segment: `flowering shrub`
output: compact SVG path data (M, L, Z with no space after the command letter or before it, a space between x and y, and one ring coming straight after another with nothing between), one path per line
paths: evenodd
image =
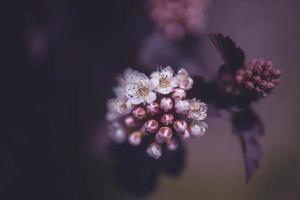
M142 156L137 152L141 149L151 157L159 160L163 163L171 162L177 157L183 160L182 141L192 135L202 137L209 126L203 121L207 116L207 104L216 111L222 110L227 111L231 119L232 131L241 141L245 165L247 183L254 172L258 169L261 158L261 148L257 138L265 133L264 124L252 108L253 103L269 95L280 81L281 71L273 66L271 62L253 59L247 63L244 51L234 43L231 39L220 34L210 34L209 38L220 54L224 63L220 67L217 75L214 79L207 81L201 75L191 77L185 69L180 69L175 75L171 67L167 67L154 72L149 77L142 73L128 68L118 80L118 85L114 90L116 97L108 101L107 121L111 122L109 136L117 143L128 141L129 145L139 149L135 154ZM142 162L143 157L138 157L132 162ZM132 159L132 155L122 154L127 159ZM131 149L125 146L123 150L133 153ZM186 46L193 48L193 44L189 41ZM181 169L184 163L180 162L177 167ZM136 185L141 181L143 177L138 177ZM167 152L174 152L171 157ZM150 169L155 164L149 164ZM192 97L200 98L201 100Z

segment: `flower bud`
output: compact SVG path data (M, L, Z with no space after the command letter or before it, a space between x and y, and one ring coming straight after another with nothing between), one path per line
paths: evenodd
M173 102L171 98L170 98L165 97L161 99L160 104L161 109L165 112L167 112L173 109Z
M159 138L160 138L164 141L168 140L172 138L172 129L168 127L161 127L158 132L157 134Z
M114 128L114 129L110 131L110 135L109 135L112 140L118 143L121 143L125 141L126 139L126 133L124 129L120 128Z
M127 127L132 127L136 126L136 121L134 117L132 116L127 116L126 118L125 116L124 122Z
M162 154L162 150L160 145L155 143L153 143L149 145L146 151L147 151L147 154L155 159L156 159L160 158Z
M182 140L184 140L190 137L190 131L188 128L183 132L179 133L179 137L180 136Z
M176 101L175 107L176 113L181 114L186 114L188 113L190 104L189 101L185 100L181 100L177 102Z
M275 84L271 82L268 82L266 87L268 88L266 89L273 89L275 86Z
M187 125L186 121L180 120L176 120L178 121L175 121L173 126L174 126L175 131L178 133L182 133L187 129Z
M273 69L273 74L277 79L281 74L282 73L280 69Z
M161 122L162 124L167 126L173 123L174 119L174 116L171 114L164 114L161 118Z
M155 141L159 144L161 144L165 142L165 139L161 138L158 134L155 134Z
M176 101L183 99L186 97L186 93L184 89L179 88L175 88L172 94L172 98Z
M255 88L254 87L254 86L253 82L247 81L245 84L246 88L251 89Z
M145 109L141 108L142 107L139 107L135 108L132 112L132 113L134 117L141 120L142 119L146 116L146 112Z
M173 151L177 149L178 147L178 142L174 139L170 139L172 140L168 140L167 143L167 149L171 151Z
M142 139L142 133L140 131L136 131L132 133L131 133L128 138L129 143L134 146L137 146L141 143Z
M144 127L146 132L153 133L154 133L158 130L159 126L158 122L152 119L153 120L147 120L149 121L145 122Z
M146 106L147 112L147 113L151 115L155 115L159 113L160 110L159 105L157 102L153 102L151 103Z
M202 137L205 133L208 127L207 123L203 122L196 122L198 123L193 123L190 128L191 132L191 134L198 137Z

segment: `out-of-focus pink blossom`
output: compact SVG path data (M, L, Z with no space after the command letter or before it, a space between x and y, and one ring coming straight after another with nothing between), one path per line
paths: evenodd
M177 40L183 38L186 34L197 35L201 33L205 28L205 12L208 4L208 0L148 0L149 8L149 13L152 20L154 21L157 28L160 31L169 39L173 40Z

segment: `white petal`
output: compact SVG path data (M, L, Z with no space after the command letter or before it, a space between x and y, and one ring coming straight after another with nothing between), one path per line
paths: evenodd
M173 88L178 86L178 84L177 79L173 78L172 79L170 82L170 84Z
M126 88L127 94L132 95L134 95L138 90L138 88L137 84L129 84L129 86L128 84Z
M129 101L130 103L136 105L140 104L144 102L144 99L138 96L135 96L129 99Z
M128 69L126 69L124 73L124 76L125 82L130 83L135 82L136 80L140 75L141 74L137 71L130 68Z
M167 66L166 68L162 69L161 73L167 75L167 77L173 77L173 72L174 74L173 68L172 70L171 66Z
M159 86L159 78L151 78L151 84L152 88L155 88Z
M154 92L150 92L149 94L145 99L148 104L149 104L156 100L156 94Z
M118 86L113 89L113 90L115 94L117 97L121 96L125 94L126 90L125 88L121 86Z
M164 88L159 87L157 88L157 92L158 92L162 94L168 94L172 92L173 90L173 88L171 87Z
M160 78L160 74L157 70L156 72L154 72L150 75L151 79L159 79Z

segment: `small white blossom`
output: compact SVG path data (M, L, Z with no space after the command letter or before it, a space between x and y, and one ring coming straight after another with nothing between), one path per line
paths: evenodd
M135 82L141 77L141 73L140 73L137 71L130 68L129 68L125 70L122 76L119 76L117 80L118 80L118 86L113 89L116 96L117 97L124 96L126 94L126 90L127 86L128 85Z
M128 98L128 103L135 105L138 105L142 103L151 103L156 100L156 95L154 91L153 93L153 87L150 80L145 74L139 73L137 74L135 73L134 77L131 77L130 81L126 87L126 94Z
M151 76L151 81L154 88L158 93L164 94L168 94L172 92L175 87L177 87L177 82L175 78L173 77L173 73L174 73L171 67L169 65L168 67L152 73Z
M189 75L187 71L185 69L181 68L178 72L175 78L176 78L179 87L185 90L188 90L192 88L194 80L193 82L193 80Z
M115 99L109 99L107 103L107 105L108 111L106 116L107 120L111 121L117 119L122 115L128 114L132 110L132 106L126 102L129 100L124 96L121 96Z
M199 121L204 120L207 116L206 111L207 113L207 105L199 100L193 99L194 100L190 100L190 104L188 113L188 117L194 120Z
M125 96L121 96L115 99L109 99L107 103L107 105L108 111L106 115L106 119L109 121L112 121L117 119L121 116L127 114L131 111L132 108L131 105L127 104L127 100L128 100Z

